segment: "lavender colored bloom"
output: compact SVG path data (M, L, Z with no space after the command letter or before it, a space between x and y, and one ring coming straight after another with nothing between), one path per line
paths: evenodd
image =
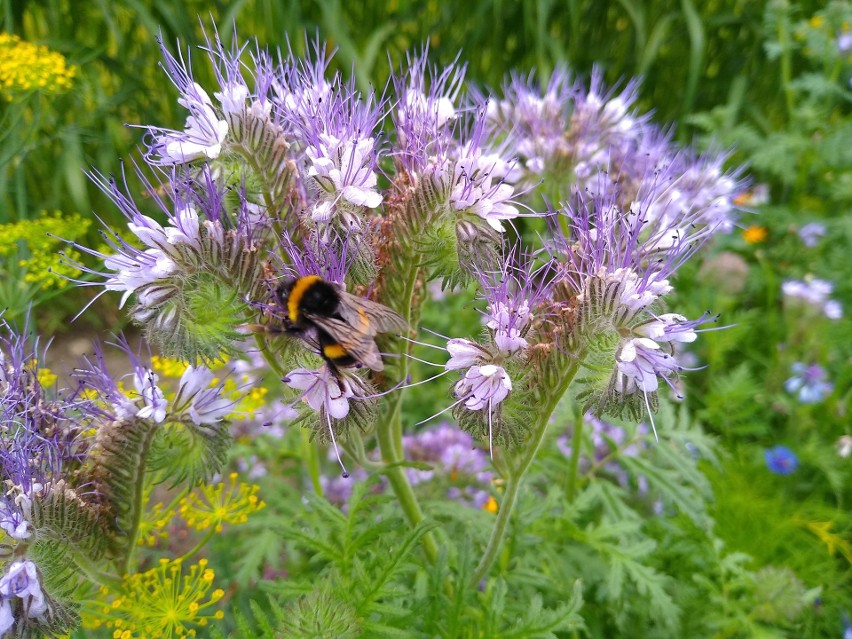
M779 445L765 451L765 460L767 467L771 472L782 475L788 475L794 472L798 466L798 459L794 452L787 447Z
M842 305L837 301L829 298L834 286L832 282L816 278L807 278L803 280L787 280L782 285L783 294L791 300L801 300L813 307L821 309L825 316L830 319L839 319L842 315Z
M134 353L125 338L121 337L113 345L120 349L128 359L132 369L129 375L132 379L134 390L129 393L123 392L108 369L102 349L99 344L94 344L94 354L83 359L88 366L75 369L74 376L80 381L81 385L95 392L100 399L101 409L111 419L149 419L157 423L165 421L168 410L168 403L161 388L157 384L160 378L152 369L143 364L138 353Z
M804 245L810 248L816 246L819 242L820 238L826 234L826 229L825 225L817 222L813 222L804 225L800 228L798 233Z
M667 190L676 178L671 173L676 167L671 167L646 179L636 198L625 203L620 185L609 176L600 176L597 191L576 192L563 213L569 221L571 232L566 237L555 219L552 225L555 235L550 251L555 260L563 260L561 294L579 295L584 305L579 314L583 326L588 325L590 330L599 330L601 318L607 316L618 331L619 343L614 353L615 372L600 400L619 401L617 395L628 396L639 392L646 397L657 390L659 377L674 389L674 378L680 369L674 356L676 344L694 341L698 326L707 320L706 316L691 321L678 314L655 315L650 309L673 289L669 279L684 261L693 255L709 236L708 227L701 224L704 211L697 209L671 208L662 216L655 208L660 199L655 189Z
M570 84L570 76L566 69L556 68L546 86L540 87L531 75L526 77L515 75L503 86L503 100L489 100L487 108L487 124L490 132L494 134L506 133L511 147L518 156L522 165L531 175L536 176L568 157L570 150L564 134L568 126L569 111L573 89Z
M213 372L202 366L197 368L189 365L179 381L178 389L172 405L172 411L176 417L188 410L190 419L197 425L213 424L219 421L233 410L237 401L222 397L223 386L221 382L214 387L210 387L215 377Z
M838 34L837 39L837 48L839 53L843 54L847 54L852 52L852 31L844 30Z
M444 423L435 428L412 435L408 435L403 438L403 445L407 458L430 464L433 468L429 470L407 468L406 472L412 485L449 480L450 485L447 494L451 499L476 508L482 508L488 500L489 494L484 488L493 478L486 453L475 445L473 438L468 434L454 426Z
M326 224L336 217L347 226L358 226L365 208L377 208L384 199L377 189L378 147L374 132L377 128L384 105L383 101L377 102L374 94L369 94L365 100L355 88L353 80L346 82L336 73L329 83L324 76L329 62L317 41L315 62L297 62L291 54L289 70L281 75L278 89L283 95L279 99L279 115L285 128L292 133L296 148L305 165L304 174L310 179L307 183L311 195L310 216L312 222Z
M164 61L163 68L180 94L178 101L189 113L184 130L178 131L147 125L150 136L146 160L153 165L180 165L200 159L213 160L219 157L230 142L239 142L252 122L261 121L266 124L264 134L276 135L275 127L270 117L272 108L271 93L273 79L271 59L267 53L257 50L252 55L252 89L244 76L244 71L250 67L241 61L245 47L225 52L216 32L213 41L207 36L207 45L204 49L213 66L220 90L213 93L220 106L214 105L207 92L195 82L182 54L175 57L159 42ZM257 138L256 126L253 132Z
M471 367L480 362L484 362L491 358L488 351L481 346L469 340L462 338L453 338L448 341L447 348L450 358L445 365L445 370L458 370Z
M40 584L36 566L31 560L17 560L9 565L5 574L0 579L0 635L7 632L14 626L15 618L12 608L16 598L22 600L22 615L27 618L37 618L43 615L47 610L47 604Z
M404 71L394 75L393 82L398 101L393 117L397 138L396 157L403 168L410 173L423 173L434 157L456 147L451 134L457 115L456 103L464 81L465 65L452 64L442 69L428 66L427 53L425 49L419 56L409 56Z
M510 356L516 353L523 353L529 345L526 338L535 317L534 312L538 310L549 294L552 284L552 277L548 277L553 269L551 262L534 269L533 259L528 256L519 255L512 249L501 261L496 269L476 268L475 273L479 282L483 297L487 304L484 324L490 329L494 345L499 353L504 356Z
M456 385L454 391L457 398L462 401L467 409L477 411L487 407L490 411L507 397L512 389L512 383L510 377L503 367L492 364L478 366L471 366L464 376Z
M357 395L347 378L336 376L329 366L323 365L319 369L313 370L298 368L288 374L284 379L285 384L294 389L304 391L300 397L305 402L315 411L320 412L335 419L342 419L348 415L350 409L349 400Z
M354 489L356 483L366 480L368 476L367 472L360 468L356 468L352 473L340 474L330 477L323 475L320 476L320 483L324 496L332 503L340 507L345 511Z
M800 402L807 404L821 402L833 389L833 384L826 381L827 373L823 368L816 364L807 365L797 362L791 365L793 376L785 381L785 389L792 394L796 394Z

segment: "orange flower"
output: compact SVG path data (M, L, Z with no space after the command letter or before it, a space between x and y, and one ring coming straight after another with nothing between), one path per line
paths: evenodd
M742 236L747 243L750 244L762 243L768 238L768 232L765 226L753 225L747 228L742 232Z

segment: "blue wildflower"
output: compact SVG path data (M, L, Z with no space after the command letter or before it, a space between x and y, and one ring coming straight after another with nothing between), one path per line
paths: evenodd
M785 389L792 394L796 394L799 401L805 404L817 403L823 400L833 389L833 384L825 380L827 373L823 368L816 364L806 365L797 361L790 367L793 374L785 383Z
M798 466L798 459L794 452L787 447L779 445L765 451L765 459L767 467L771 472L782 475L788 475L793 473Z

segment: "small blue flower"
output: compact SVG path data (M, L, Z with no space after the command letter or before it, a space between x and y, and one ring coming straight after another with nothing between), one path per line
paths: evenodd
M806 365L797 361L791 367L793 376L785 381L785 389L789 392L797 395L798 400L802 403L807 404L817 403L823 400L833 389L833 384L824 380L827 374L823 368L816 364Z
M809 248L816 246L819 242L820 238L826 234L826 226L817 222L813 222L804 225L799 230L799 235L804 245Z
M765 450L765 458L767 467L771 472L782 475L788 475L794 472L798 466L798 459L793 451L786 447L781 445Z

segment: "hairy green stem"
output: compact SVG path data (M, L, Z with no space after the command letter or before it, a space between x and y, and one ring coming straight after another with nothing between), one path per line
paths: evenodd
M545 436L550 417L579 369L579 359L572 361L565 371L559 377L560 381L542 412L530 438L515 464L508 460L509 476L506 483L506 491L495 520L487 546L474 573L472 583L475 587L489 572L501 550L511 516L516 505L523 478L537 455Z
M71 551L71 555L74 562L84 575L92 582L110 589L114 591L119 591L122 586L122 579L117 575L105 572L92 565L86 557L79 553Z
M143 503L146 475L145 467L149 450L158 428L155 424L146 435L143 444L140 455L140 461L141 467L138 471L134 487L134 497L133 502L136 506L133 521L130 532L128 536L128 545L123 567L123 574L129 574L131 566L138 540L139 531L143 515L145 511Z
M389 397L386 410L376 427L377 440L382 460L388 466L384 471L409 523L412 528L417 526L425 517L406 474L400 464L405 459L402 443L402 424L401 415L403 393L396 392ZM400 304L400 310L408 325L411 326L415 310L412 301L420 268L412 260L406 264L403 289ZM421 540L428 559L431 563L437 559L438 553L437 543L431 532L427 532ZM404 356L410 347L406 342L403 348L403 356L399 362L399 379L404 380L408 375L408 359Z
M581 451L583 427L584 423L582 410L578 408L575 414L574 425L572 434L571 451L567 489L567 500L572 503L576 495L579 464L580 455Z

